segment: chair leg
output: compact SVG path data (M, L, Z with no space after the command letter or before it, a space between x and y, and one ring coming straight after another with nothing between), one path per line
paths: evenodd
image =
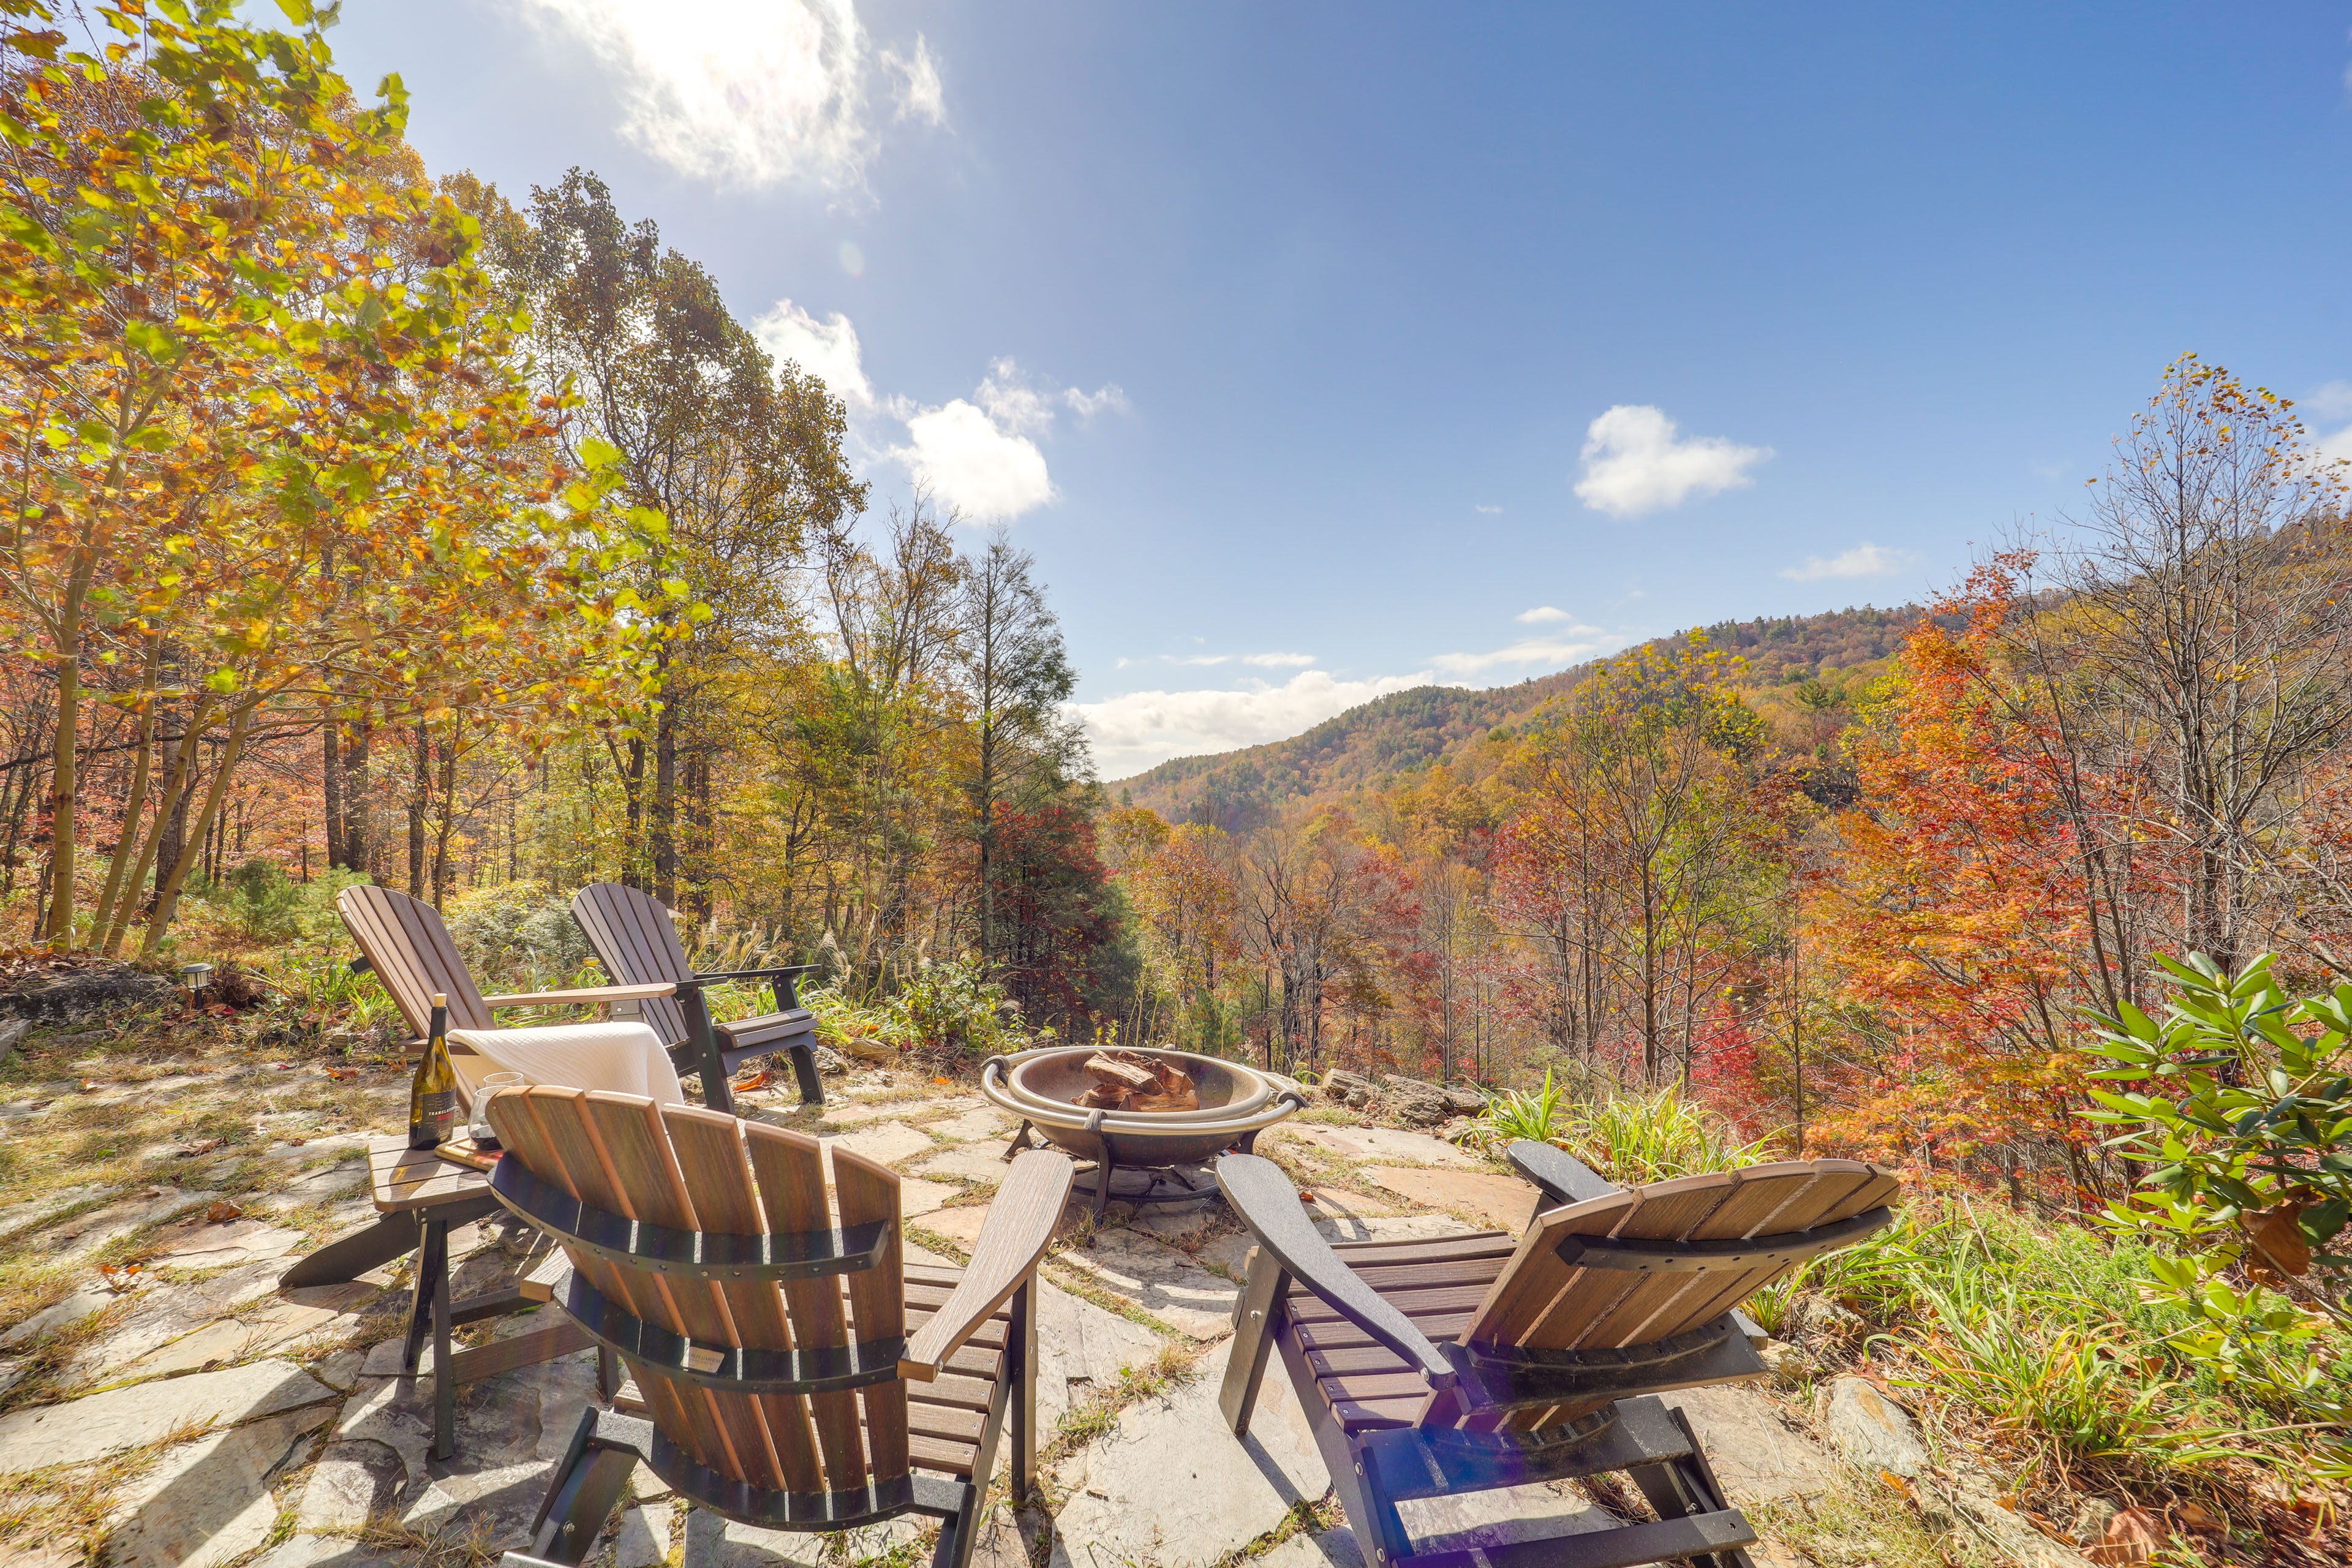
M932 1560L933 1568L970 1568L984 1517L986 1501L984 1486L964 1486L964 1500L959 1510L944 1521Z
M1237 1437L1247 1436L1249 1419L1279 1330L1279 1306L1290 1277L1266 1249L1255 1247L1250 1253L1244 1289L1235 1303L1235 1334L1220 1397L1220 1412Z
M646 1426L591 1409L584 1413L534 1521L532 1543L529 1552L509 1552L499 1568L572 1568L585 1559L648 1446L642 1436Z
M1011 1300L1011 1327L1007 1341L1003 1375L1013 1382L1009 1418L1012 1428L1010 1493L1014 1507L1025 1504L1035 1483L1037 1440L1036 1383L1037 1352L1036 1330L1037 1279L1034 1272L1016 1289Z
M823 1107L824 1096L814 1054L813 1043L804 1043L789 1047L803 1107Z
M708 1000L699 985L680 984L677 994L688 1016L689 1042L698 1055L705 1107L728 1114L734 1114L729 1072L709 1011Z

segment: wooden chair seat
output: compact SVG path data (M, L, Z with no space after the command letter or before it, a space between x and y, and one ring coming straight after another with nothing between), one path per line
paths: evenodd
M1519 1143L1510 1156L1550 1200L1523 1233L1334 1247L1318 1236L1281 1169L1251 1154L1225 1154L1216 1167L1224 1195L1255 1236L1220 1406L1237 1436L1244 1436L1265 1368L1279 1353L1366 1557L1391 1568L1611 1568L1683 1558L1700 1568L1751 1568L1752 1526L1727 1500L1687 1422L1657 1394L1765 1374L1738 1303L1808 1259L1887 1225L1899 1185L1892 1171L1848 1161L1790 1162L1619 1189L1551 1147ZM1538 1537L1465 1553L1436 1541L1418 1551L1400 1503L1622 1471L1639 1487L1657 1519L1603 1531Z
M1308 1286L1294 1279L1286 1293L1283 1334L1286 1352L1297 1353L1316 1376L1317 1387L1345 1431L1412 1425L1427 1403L1428 1385L1415 1368L1319 1300ZM1492 1231L1456 1238L1342 1244L1333 1247L1374 1290L1410 1317L1433 1342L1456 1338L1517 1247L1517 1237Z

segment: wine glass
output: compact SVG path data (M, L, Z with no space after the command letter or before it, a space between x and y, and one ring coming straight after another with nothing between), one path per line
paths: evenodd
M500 1147L497 1134L488 1119L487 1110L490 1098L501 1089L526 1088L528 1079L522 1074L512 1072L498 1072L486 1075L474 1097L471 1137L477 1147L483 1150L495 1150Z

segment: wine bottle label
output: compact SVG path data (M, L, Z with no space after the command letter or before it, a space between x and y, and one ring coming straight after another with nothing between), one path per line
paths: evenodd
M415 1148L430 1148L446 1141L454 1131L457 1116L457 1097L454 1090L425 1093L410 1131L410 1147Z

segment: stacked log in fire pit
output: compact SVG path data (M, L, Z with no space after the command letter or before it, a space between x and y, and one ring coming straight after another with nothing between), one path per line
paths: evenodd
M1135 1113L1195 1110L1201 1106L1192 1078L1169 1060L1126 1048L1095 1052L1084 1064L1085 1071L1096 1079L1096 1086L1076 1100L1079 1106Z

